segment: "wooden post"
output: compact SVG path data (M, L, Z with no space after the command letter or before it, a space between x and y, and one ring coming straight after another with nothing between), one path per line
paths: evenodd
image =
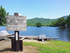
M19 31L15 31L15 51L19 51L20 47L19 49Z

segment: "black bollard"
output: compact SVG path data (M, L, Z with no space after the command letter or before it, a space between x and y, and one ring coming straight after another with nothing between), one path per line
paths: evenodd
M19 31L15 31L15 51L19 51L20 50L19 45Z
M18 51L16 52L20 51L23 51L23 38L21 37L19 37L19 31L15 31L15 37L11 37L11 46L13 51Z

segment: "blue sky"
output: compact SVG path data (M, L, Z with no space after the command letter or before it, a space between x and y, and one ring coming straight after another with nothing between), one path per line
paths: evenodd
M17 12L23 15L23 16L27 16L27 19L29 19L37 17L41 18L45 18L48 19L46 18L53 19L57 18L68 15L70 14L70 0L0 0L0 7L2 4L3 8L5 8L6 11L9 12L10 15L13 15L15 11L16 12Z

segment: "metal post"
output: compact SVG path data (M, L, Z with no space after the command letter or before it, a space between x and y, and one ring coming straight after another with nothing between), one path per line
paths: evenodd
M19 31L15 31L15 51L19 51Z

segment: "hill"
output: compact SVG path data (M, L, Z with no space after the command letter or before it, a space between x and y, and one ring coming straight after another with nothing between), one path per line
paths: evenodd
M68 16L63 16L63 18L67 19Z
M61 16L65 19L67 19L68 16ZM59 19L58 17L57 19ZM61 17L60 16L60 18L61 18Z
M50 25L50 24L60 18L55 19L51 19L39 18L34 18L32 19L28 19L27 21L27 25L30 26L36 26L34 25L38 22L42 23L42 25L46 26ZM61 16L66 19L68 16Z
M28 19L27 22L28 26L36 26L34 25L38 22L42 23L42 25L46 25L44 26L49 25L52 23L52 22L56 20L57 19L51 19L39 18L35 18L31 19Z

